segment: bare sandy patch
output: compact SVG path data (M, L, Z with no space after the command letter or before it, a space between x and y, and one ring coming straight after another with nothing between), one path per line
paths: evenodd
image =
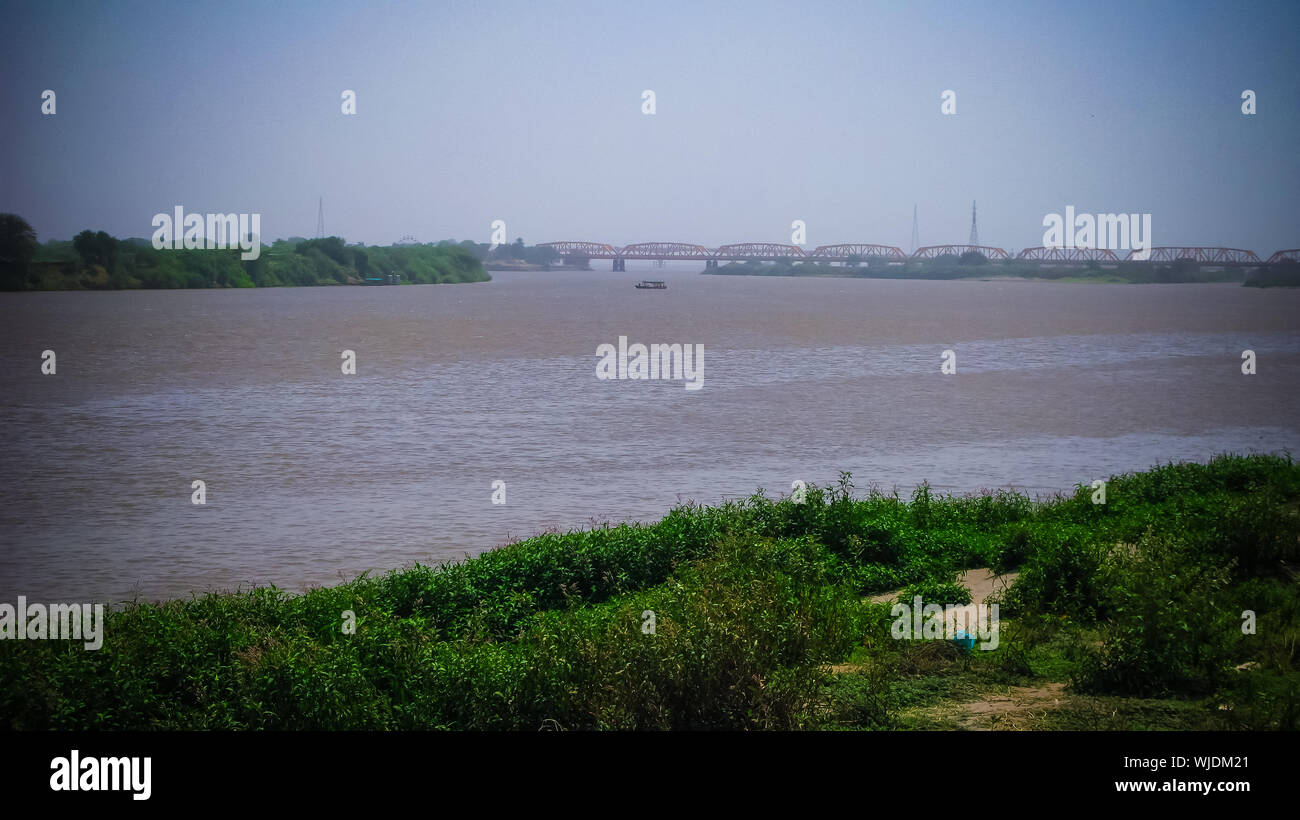
M989 598L1009 587L1018 576L1019 572L1010 572L1000 575L987 568L979 568L963 571L957 581L971 592L972 604L959 608L964 610L969 609L973 614L975 605L987 603ZM869 597L871 603L888 603L897 599L903 590L900 589Z
M955 728L978 731L1005 730L1030 730L1048 711L1066 706L1072 698L1064 692L1064 683L1053 682L1031 687L1010 687L1004 692L988 695L972 701L959 703L948 702L917 710L914 714L951 725Z

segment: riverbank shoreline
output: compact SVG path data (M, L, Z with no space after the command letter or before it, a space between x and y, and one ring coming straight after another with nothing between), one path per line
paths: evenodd
M810 487L800 499L754 497L711 507L680 505L657 523L542 534L457 563L413 567L292 596L272 587L156 604L139 603L107 615L99 651L52 640L0 641L0 701L10 729L536 729L546 724L575 729L866 729L957 728L1015 711L1014 728L1295 728L1296 712L1277 712L1278 703L1300 704L1300 673L1283 647L1300 629L1300 589L1294 581L1300 528L1300 468L1288 456L1220 456L1205 464L1172 464L1108 479L1101 502L1094 486L1038 503L1010 491L958 497L932 495L924 484L908 499L876 492L856 497L848 473L834 487ZM928 605L1000 604L997 648L968 651L940 635L897 638L898 607L919 597ZM960 573L980 567L1009 579L994 600L973 601ZM1011 710L1007 703L1042 704L1044 691L1069 708ZM884 590L902 590L897 605L869 600ZM987 696L989 706L962 706ZM1097 704L1113 706L1102 721Z
M701 270L702 275L801 278L899 280L930 281L1041 282L1076 284L1214 284L1251 285L1249 278L1233 275L1209 274L1195 278L1182 278L1170 277L1161 279L1128 277L1114 271L1088 272L1080 267L1058 276L1035 274L991 274L987 272L956 273L942 272L891 273L883 271L844 269L828 269L824 271L808 272L793 270L775 270L771 272L747 271L729 271L724 268Z

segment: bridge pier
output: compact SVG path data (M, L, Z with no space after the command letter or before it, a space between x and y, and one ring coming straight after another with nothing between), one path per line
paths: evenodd
M714 259L706 259L706 269L716 269L718 266L718 260Z
M611 270L616 272L625 271L625 260L617 257L612 260L612 265Z

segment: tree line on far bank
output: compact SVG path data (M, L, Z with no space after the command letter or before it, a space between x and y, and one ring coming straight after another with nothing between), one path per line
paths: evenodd
M511 263L518 262L539 265L546 268L561 261L560 254L552 247L538 245L526 246L522 238L518 238L512 243L503 243L494 247L487 243L476 243L471 240L464 240L457 244L485 263Z
M768 261L751 260L728 263L707 272L724 275L828 276L903 279L955 279L977 277L1019 277L1041 279L1089 280L1153 284L1213 282L1235 282L1254 287L1300 286L1300 264L1289 262L1245 270L1239 268L1203 266L1191 259L1180 259L1168 264L1125 260L1112 267L1104 267L1094 260L1082 265L1056 265L1024 260L991 261L975 250L960 255L943 255L931 260L909 260L902 264L886 264L880 261L849 257L843 265L832 265L828 261L811 259Z
M156 250L147 238L116 238L103 231L83 231L71 240L38 241L35 230L20 216L0 213L0 290L134 289L307 286L361 283L399 273L402 282L423 284L488 281L480 255L463 243L411 244L384 246L348 245L338 236L315 239L290 238L262 246L259 258L243 260L239 249Z

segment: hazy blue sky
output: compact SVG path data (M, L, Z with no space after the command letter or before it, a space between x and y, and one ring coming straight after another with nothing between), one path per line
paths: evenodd
M806 220L808 246L855 241L909 246L913 203L919 206L922 245L966 241L971 199L979 200L981 240L1011 249L1041 244L1043 215L1062 211L1152 213L1154 245L1223 244L1268 253L1300 245L1300 3L1109 3L735 2L494 2L477 3L35 2L2 6L0 210L25 215L43 239L68 238L87 226L121 236L151 236L153 215L181 205L189 212L260 212L264 239L315 234L318 197L323 197L327 232L375 245L403 237L489 240L491 220L506 219L510 239L687 242L790 241L791 220ZM339 112L344 88L357 92L357 116ZM957 115L939 113L944 89L957 92ZM40 114L42 90L58 94L55 116ZM1241 114L1242 90L1257 93L1257 115ZM656 91L656 115L641 114L643 89Z

